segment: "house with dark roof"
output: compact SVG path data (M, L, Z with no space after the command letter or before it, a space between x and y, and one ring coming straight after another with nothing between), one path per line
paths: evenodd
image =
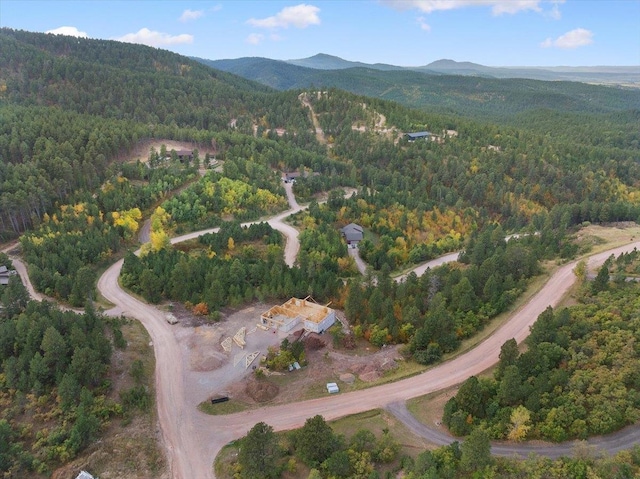
M345 239L348 246L353 248L357 247L358 243L363 240L363 229L361 226L354 223L351 223L340 229L341 234Z
M16 271L12 270L8 270L7 266L1 265L0 266L0 285L8 285L10 276L15 275Z
M409 142L414 142L415 140L422 139L428 140L431 136L432 134L427 131L423 131L421 132L406 133L405 137L406 136Z
M193 150L183 149L179 149L181 150L172 150L170 151L171 155L175 151L176 156L181 162L186 161L191 161L193 158Z
M302 176L302 172L285 172L282 178L284 182L287 183L291 183L295 182L296 179Z
M311 176L318 176L321 174L318 172L312 172L306 169L302 171L298 171L288 172L283 173L282 178L283 182L288 183L294 183L297 178L307 178Z

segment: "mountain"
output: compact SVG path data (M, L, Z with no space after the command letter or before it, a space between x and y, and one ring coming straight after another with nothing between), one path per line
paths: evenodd
M451 60L439 60L422 67L409 68L419 71L437 72L447 74L478 76L487 76L497 78L522 78L549 81L571 81L610 85L623 85L640 87L640 67L624 66L576 67L529 67L525 66L517 67L490 67L469 62L458 62Z
M291 64L287 62L258 57L250 57L233 60L209 60L198 58L193 59L212 68L234 74L244 78L249 79L279 90L286 90L298 88L302 84L312 84L319 70Z
M403 69L403 67L385 64L369 64L345 60L339 57L329 55L320 53L308 58L293 60L287 60L286 62L290 64L314 69L325 70L335 70L362 67L365 68L370 68L378 70L396 70Z
M54 105L80 113L153 124L195 125L202 128L226 127L231 118L238 118L243 111L249 98L258 98L273 90L259 83L219 70L215 70L188 58L165 50L104 40L82 40L70 41L69 37L0 29L0 84L7 86L1 98L10 103L47 106Z
M312 87L335 87L357 94L395 101L410 107L422 108L497 120L532 110L547 109L563 112L609 112L640 108L640 89L615 88L578 82L540 80L525 78L527 72L531 76L560 78L564 74L607 77L624 74L624 68L578 69L574 72L527 69L501 69L465 62L442 60L414 69L398 67L384 70L372 65L350 62L326 55L318 55L297 62L308 66L294 65L289 62L258 58L213 61L197 59L204 64L236 74L280 90L301 89ZM631 68L627 68L631 81L635 78ZM508 78L521 74L522 78ZM337 68L326 69L329 65Z

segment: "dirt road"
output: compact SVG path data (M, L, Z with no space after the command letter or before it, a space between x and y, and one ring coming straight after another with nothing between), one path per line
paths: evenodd
M179 479L209 479L214 477L212 463L221 448L229 441L241 437L257 422L266 421L278 431L302 426L307 418L320 413L328 420L380 407L456 385L471 375L480 373L490 367L497 361L501 345L511 337L520 342L529 334L529 327L548 305L556 306L575 280L573 270L575 262L561 267L529 302L513 314L510 320L477 347L418 376L373 388L296 403L253 410L226 416L208 416L199 412L188 398L189 392L184 372L189 367L182 364L183 357L174 331L166 321L163 312L128 295L118 284L118 277L124 260L120 260L108 269L99 280L98 288L105 298L117 306L106 313L117 316L122 314L138 319L148 331L153 342L156 359L155 383L159 421L172 477ZM269 220L273 225L286 226L281 229L287 236L287 263L292 265L298 247L297 230L294 235L282 221L285 216L302 208L294 200L291 210ZM612 254L617 255L640 247L640 241L595 255L588 262L594 268ZM611 448L624 448L633 437L624 436ZM204 233L196 232L171 240L175 243Z
M298 98L304 106L310 110L311 117L315 132L317 141L323 145L328 145L326 138L322 129L320 125L316 114L309 100L308 93L301 93Z
M160 312L154 308L131 297L118 286L117 281L122 261L114 265L99 279L98 288L107 299L117 305L109 314L125 314L139 319L148 330L156 352L156 391L160 423L173 477L177 479L213 478L212 462L224 444L245 434L257 422L266 421L277 430L289 429L302 426L306 419L320 413L328 420L375 408L384 407L391 403L426 394L458 384L473 374L478 374L490 367L497 361L501 345L511 337L520 342L528 335L530 326L548 305L556 305L575 280L573 270L575 263L566 264L554 274L543 288L504 325L477 347L458 357L415 377L365 390L286 405L259 409L226 416L207 416L188 405L180 353L176 338ZM640 247L639 242L592 256L590 266L600 264L610 255ZM297 232L295 236L287 236L287 250L290 255L296 248ZM280 226L283 219L290 211L269 220ZM197 232L181 238L198 236ZM294 210L301 208L295 203Z
M366 271L368 266L360 256L358 248L348 248L348 255L354 259L357 268L361 275L366 275Z
M571 441L559 444L545 443L522 443L492 442L491 451L493 455L508 457L518 456L525 457L533 453L537 455L555 459L564 456L571 456L577 444L583 441ZM418 421L408 410L405 402L397 402L387 405L386 410L390 412L415 434L434 444L441 445L447 445L459 439L441 431L429 427ZM590 438L584 442L596 452L606 451L607 454L614 454L628 448L632 445L640 443L640 428L632 425L615 433L605 436L599 436Z

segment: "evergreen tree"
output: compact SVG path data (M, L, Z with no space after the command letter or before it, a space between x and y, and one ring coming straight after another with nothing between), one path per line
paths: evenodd
M240 475L242 479L275 479L280 477L280 469L278 466L278 462L281 452L274 432L272 427L263 422L256 424L242 440L238 456L238 461L241 467Z
M304 463L311 467L317 467L330 457L340 447L340 441L331 428L320 414L308 419L307 419L303 427L294 434L294 440L296 453Z

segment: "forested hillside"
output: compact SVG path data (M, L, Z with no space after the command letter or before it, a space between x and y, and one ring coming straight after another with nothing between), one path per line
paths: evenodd
M413 110L394 101L358 95L334 88L277 91L165 51L123 43L3 30L0 34L0 233L3 240L18 238L35 287L53 298L79 307L95 297L97 271L124 255L123 284L150 301L177 300L212 321L221 319L223 310L251 301L309 295L343 309L356 334L375 344L407 343L407 355L422 364L434 363L510 306L541 270L543 261L569 258L577 253L570 233L584 222L636 221L640 218L639 99L629 92L563 84L552 85L526 81L504 84L442 76L427 77L437 85L429 101L388 72L383 79L357 69L335 79L344 86L365 84L397 101L411 90ZM1 324L21 347L3 342L0 388L11 405L25 394L56 396L68 371L53 360L43 338L25 334L25 326L45 334L50 325L67 327L63 317L23 303ZM239 222L258 220L287 208L281 173L300 172L292 191L310 205L289 220L300 232L301 251L293 268L284 263L282 238L268 225L242 229ZM396 284L389 277L427 259L463 248L460 262ZM489 104L493 113L522 111L507 126L441 113L449 107L445 88L459 96L454 110L482 113L478 105ZM338 230L355 221L366 232L359 249L371 272L362 282ZM166 148L145 152L139 161L125 161L133 148L148 141L184 141L193 146L193 159L181 159ZM66 444L73 455L84 445L69 426L47 442L57 455L42 468L70 457L54 447ZM169 240L174 234L220 225L220 232L175 248ZM133 254L140 226L149 217L151 238L140 257ZM64 344L64 366L73 365L77 337ZM85 336L103 334L106 325L89 315L97 330L84 331ZM427 139L408 141L405 132L431 131ZM536 232L506 242L508 231ZM223 165L215 171L206 171L211 155ZM97 373L77 386L101 383ZM98 359L102 365L110 359L106 345ZM21 435L1 424L10 440ZM100 429L92 422L89 437Z
M368 66L354 63L348 68L338 63L331 69L308 67L316 63L308 62L293 63L259 58L241 58L243 59L214 61L197 59L204 64L234 73L277 89L305 89L313 86L325 88L331 87L370 97L391 100L410 107L502 121L510 120L513 115L534 110L547 109L555 111L601 113L640 108L640 90L600 86L568 81L543 81L524 78L492 78L487 75L462 76L454 70L404 69L384 69L376 65Z

